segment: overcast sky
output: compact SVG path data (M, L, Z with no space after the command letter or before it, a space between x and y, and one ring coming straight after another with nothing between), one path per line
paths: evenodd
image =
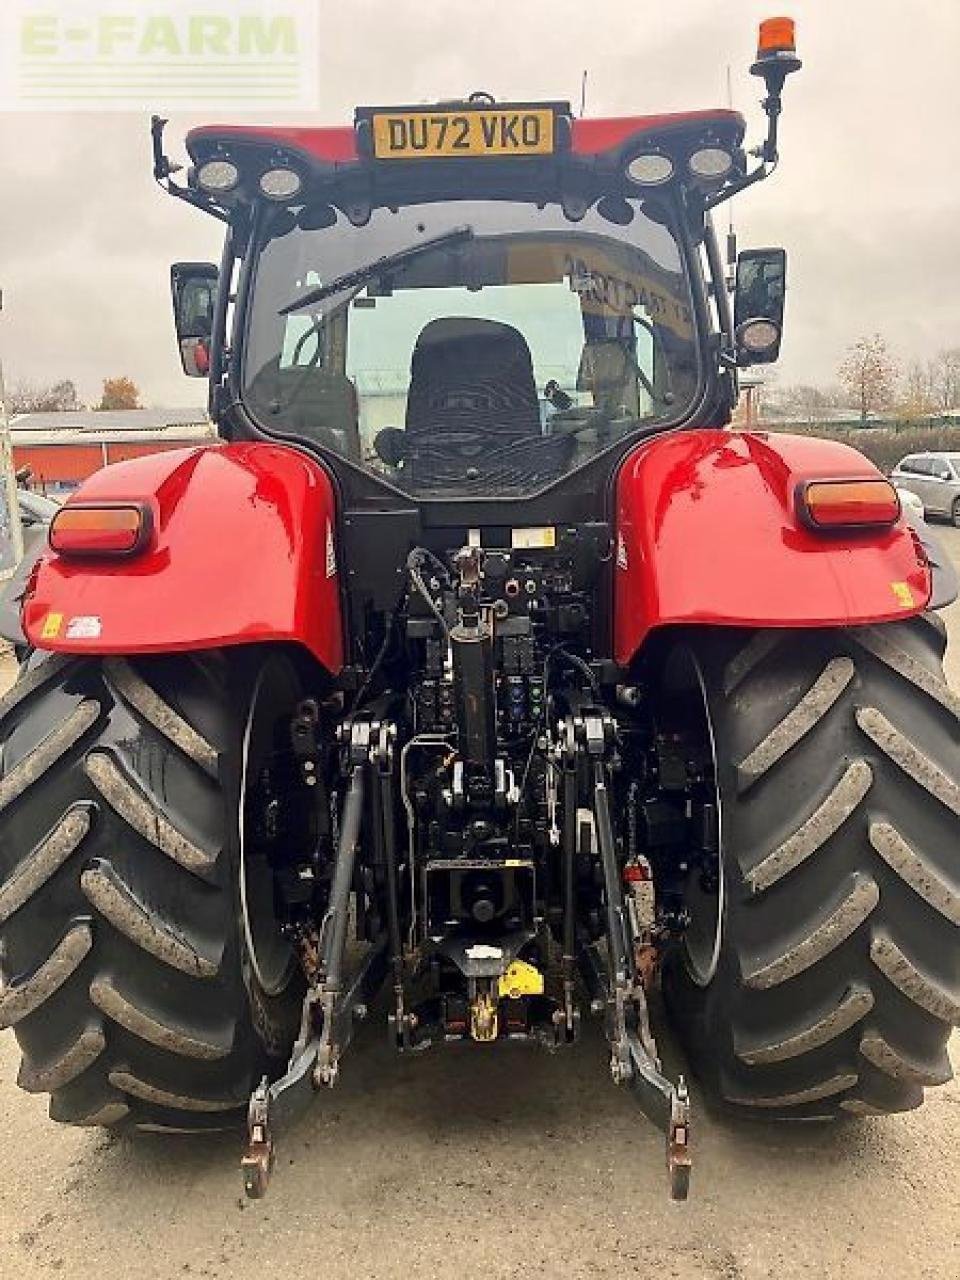
M725 105L725 66L732 66L734 105L746 113L754 143L762 132L761 83L748 75L759 17L792 10L805 69L786 84L780 172L733 203L742 246L783 243L790 253L789 304L780 382L831 382L844 347L864 332L881 331L904 359L960 343L960 9L956 0L797 0L791 6L744 0L323 0L322 107L315 117L271 117L305 123L348 123L357 103L417 102L486 89L503 99L578 98L582 68L589 69L588 115L626 114ZM169 316L168 269L171 260L218 258L218 224L161 194L150 178L147 127L152 101L142 115L0 115L0 279L6 303L0 322L0 356L8 382L72 378L89 401L105 376L127 374L139 384L149 405L199 404L203 387L181 376ZM173 114L168 137L171 151L199 119Z

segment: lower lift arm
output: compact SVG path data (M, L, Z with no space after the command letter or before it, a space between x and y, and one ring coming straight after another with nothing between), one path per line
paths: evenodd
M251 1199L265 1195L274 1163L276 1135L299 1118L321 1086L335 1084L341 1056L352 1038L355 1021L365 1014L368 1001L380 986L385 972L389 937L383 935L373 944L348 985L343 985L350 895L353 887L356 857L370 772L375 771L374 788L379 794L385 778L389 779L394 736L392 725L358 720L344 727L344 752L349 784L342 815L330 900L322 928L319 970L305 997L299 1034L286 1073L271 1085L265 1076L251 1097L248 1115L248 1146L241 1162L245 1191Z
M606 712L598 711L567 718L561 727L560 752L565 778L586 778L589 795L584 797L593 815L601 864L606 912L606 959L594 947L584 948L585 971L606 1014L606 1029L611 1051L611 1073L615 1083L631 1086L643 1113L665 1134L667 1166L671 1198L687 1199L691 1168L689 1145L689 1095L682 1076L675 1086L663 1075L650 1027L643 983L639 980L635 960L636 944L625 908L610 812L609 778L614 755L615 725ZM571 825L566 824L565 840L575 839ZM571 859L576 850L564 849L565 863Z

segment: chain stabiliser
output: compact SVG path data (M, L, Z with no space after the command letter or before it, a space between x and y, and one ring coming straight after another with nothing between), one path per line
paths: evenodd
M343 770L349 782L340 820L338 844L328 907L321 926L319 943L303 966L310 982L303 1004L300 1028L285 1075L271 1084L265 1076L251 1095L248 1111L248 1143L240 1164L246 1196L257 1200L266 1194L275 1161L276 1136L292 1126L322 1086L332 1087L338 1078L340 1058L352 1039L356 1023L366 1015L367 1005L385 977L390 940L384 932L370 947L355 973L346 982L344 968L351 891L354 887L356 856L371 781L376 801L371 818L375 839L385 839L378 827L392 807L393 764L396 730L393 724L360 718L344 723L340 736Z
M614 837L610 803L610 776L618 763L615 721L604 710L585 710L559 723L557 755L572 792L578 779L588 793L587 806L593 817L597 850L601 865L606 917L606 955L594 946L581 948L582 967L595 993L594 1008L604 1013L611 1053L610 1068L614 1083L631 1087L643 1113L664 1133L669 1190L673 1200L687 1199L691 1174L689 1093L682 1075L675 1085L663 1074L650 1024L645 988L646 973L639 970L636 961L647 953L648 932L638 933L638 918L625 902ZM572 826L564 835L565 845L576 838ZM572 860L577 850L572 847L564 849L566 860Z

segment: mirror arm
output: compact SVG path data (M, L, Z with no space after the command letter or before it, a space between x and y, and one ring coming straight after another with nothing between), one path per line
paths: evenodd
M186 188L179 186L170 180L160 183L161 187L170 195L182 200L194 207L213 216L224 223L230 223L230 217L226 212L204 198Z
M782 51L772 56L759 57L750 69L752 74L764 79L767 95L762 104L768 121L768 132L764 143L752 153L770 165L776 165L779 158L778 149L778 135L779 119L782 112L782 92L787 76L801 69L802 63L793 52Z
M776 55L759 58L750 68L752 74L764 78L767 94L762 104L768 122L767 135L762 144L749 153L762 162L756 170L737 179L704 200L704 207L709 210L772 175L779 161L778 140L779 120L782 113L782 92L787 76L799 70L803 64L795 54L783 52Z
M713 194L703 198L703 206L705 211L711 210L759 182L772 175L776 167L776 161L769 163L765 161L756 170L730 183Z
M775 165L779 160L778 147L778 135L779 119L782 112L782 94L778 91L769 95L762 103L768 119L768 134L762 145L757 150L761 159L768 165Z
M193 191L174 182L172 175L181 171L183 166L174 163L163 151L163 134L168 120L155 115L151 120L151 132L154 179L166 193L184 201L226 223L230 221L229 214L212 201Z

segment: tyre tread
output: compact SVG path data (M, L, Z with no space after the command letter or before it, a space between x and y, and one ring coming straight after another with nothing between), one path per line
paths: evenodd
M927 863L920 853L908 843L894 826L887 822L870 822L869 837L872 847L896 875L914 890L922 899L954 925L960 927L960 891L948 883Z
M716 974L699 987L679 956L666 965L665 993L695 1069L719 1097L735 1106L805 1119L900 1112L920 1105L924 1089L950 1078L946 1041L960 1018L960 881L950 862L960 808L957 697L947 686L941 663L946 641L942 620L925 615L901 622L842 630L754 632L736 649L727 635L706 632L680 642L692 648L701 671L717 753L726 859L728 911Z
M812 815L775 850L746 873L745 879L752 892L759 893L771 887L821 849L851 815L868 793L873 781L873 773L868 762L862 758L849 763L842 777Z
M51 1093L69 1084L89 1068L105 1050L107 1041L100 1026L87 1026L67 1050L54 1059L38 1064L31 1062L25 1055L17 1078L18 1087L29 1093Z
M70 807L34 848L14 869L10 876L0 887L0 924L4 923L18 910L32 899L78 848L90 830L92 818L91 805L77 804Z
M88 753L84 763L85 773L103 798L126 823L163 853L185 869L199 875L210 874L218 856L203 849L176 827L158 807L151 798L127 777L113 756L105 751L98 750Z
M870 956L874 964L884 975L905 997L936 1018L949 1025L960 1025L960 993L948 990L938 980L922 969L916 961L910 958L887 932L876 931L871 941Z
M159 1085L149 1082L127 1070L117 1068L109 1072L108 1079L115 1088L132 1097L148 1103L181 1111L211 1113L233 1111L245 1105L246 1099L219 1099L174 1093Z
M866 1017L874 1005L874 997L869 988L857 983L849 989L838 1004L799 1031L773 1038L749 1047L741 1041L738 1045L737 1057L751 1066L782 1062L823 1046L841 1035Z
M89 989L90 1000L104 1015L134 1036L171 1054L186 1058L211 1061L227 1057L231 1048L232 1036L227 1035L215 1038L189 1031L167 1019L162 1020L141 1006L128 994L124 992L110 979L101 977L94 980Z
M857 722L863 731L885 755L907 775L960 818L960 784L952 779L933 761L912 743L909 737L875 707L860 707L856 713Z
M121 1127L154 1124L200 1132L237 1124L253 1081L283 1065L261 1033L250 975L245 973L236 889L235 798L250 668L240 659L198 662L190 655L161 655L129 664L96 660L37 657L0 705L6 739L0 760L0 1025L13 1026L22 1054L18 1083L28 1092L50 1094L50 1116L59 1123ZM202 713L196 739L183 731L196 709ZM213 744L218 744L217 769L210 771Z
M100 703L94 700L83 700L67 720L57 726L45 737L0 780L0 813L8 807L48 773L67 752L78 742L97 720L101 712Z
M80 966L93 946L93 935L88 923L77 923L68 931L54 949L30 975L13 984L0 988L0 1029L9 1028L34 1014L55 994Z
M815 728L817 724L841 696L854 677L855 669L852 660L846 656L831 658L814 683L783 719L766 735L740 764L737 771L741 792L749 789Z
M115 928L136 945L173 968L196 977L207 978L216 976L219 966L216 960L205 955L173 925L143 903L107 860L99 858L85 868L80 877L81 890L94 909Z
M860 1041L860 1053L872 1065L893 1079L923 1086L935 1086L947 1083L954 1077L947 1053L944 1049L936 1066L931 1068L916 1061L902 1050L895 1048L877 1029L867 1028Z
M744 973L745 986L764 990L792 979L820 962L849 938L869 917L880 901L880 891L875 881L870 876L857 872L853 878L853 882L838 905L817 920L804 936L770 961Z
M219 755L215 747L182 716L124 659L111 659L105 665L108 681L142 717L212 778L217 777Z

